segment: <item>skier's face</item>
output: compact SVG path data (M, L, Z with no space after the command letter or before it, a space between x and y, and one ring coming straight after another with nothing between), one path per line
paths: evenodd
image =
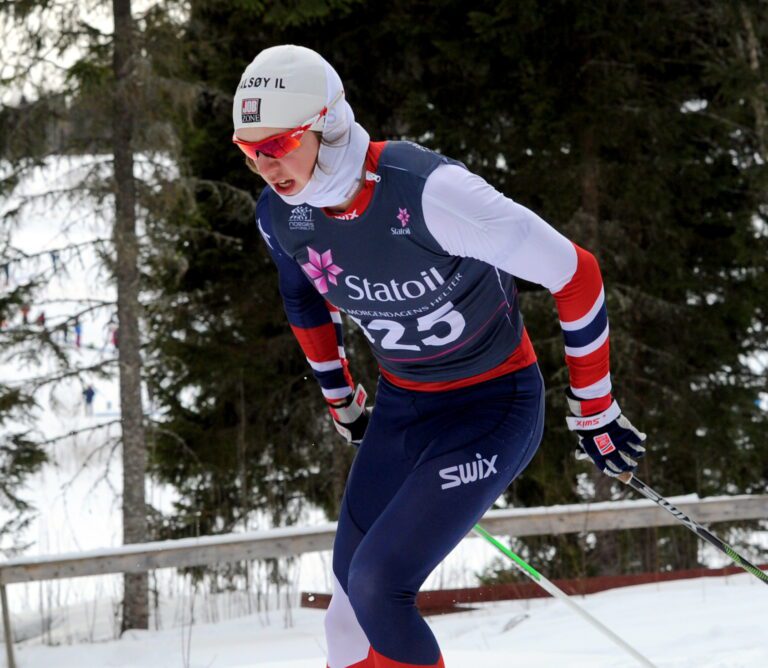
M319 139L315 132L306 132L301 138L301 145L295 150L280 158L273 158L260 153L254 162L261 176L279 195L293 195L299 193L309 181L313 173L319 150ZM237 131L237 137L242 140L250 142L258 142L277 134L285 132L286 128L242 128Z

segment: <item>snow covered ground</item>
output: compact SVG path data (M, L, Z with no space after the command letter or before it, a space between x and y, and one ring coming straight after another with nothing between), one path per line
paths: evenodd
M765 668L768 664L768 636L764 630L768 614L768 589L753 577L747 574L716 578L705 578L616 589L575 600L614 630L657 666L667 668ZM323 610L293 609L291 613L294 624L286 629L283 613L254 615L215 624L184 625L164 631L132 632L117 641L54 647L23 645L17 650L20 668L255 668L319 668L325 665L325 643L322 626ZM531 668L628 668L639 664L558 601L551 599L483 604L473 611L428 618L442 648L447 668L496 668L520 666Z

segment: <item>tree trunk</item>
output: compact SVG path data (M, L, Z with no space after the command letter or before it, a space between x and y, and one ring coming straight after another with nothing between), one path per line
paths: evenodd
M141 398L141 359L140 355L138 242L136 234L135 193L132 144L133 134L133 103L132 86L133 52L131 0L113 0L114 26L114 56L113 63L115 79L113 114L113 144L116 213L114 226L119 334L120 393L123 454L123 544L142 542L147 540L147 518L145 500L146 449ZM125 574L122 629L148 629L148 583L146 574Z
M766 101L768 97L768 85L760 73L761 69L760 56L760 43L756 33L750 11L744 3L740 3L739 10L746 35L746 54L750 68L757 78L759 82L751 96L751 100L755 117L755 130L757 135L759 151L763 160L768 156L768 112L766 108Z

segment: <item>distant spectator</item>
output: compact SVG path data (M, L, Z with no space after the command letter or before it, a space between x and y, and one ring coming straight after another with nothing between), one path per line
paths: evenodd
M117 350L118 344L118 320L116 315L112 315L106 327L107 333L105 344L105 348L110 345Z
M92 385L88 385L82 393L84 398L85 404L85 415L88 417L93 416L93 400L96 392Z
M77 317L74 324L75 340L75 346L80 349L82 340L82 325Z
M42 310L36 319L36 324L42 327L45 327L46 323L46 319L45 312L43 311Z
M29 325L29 320L30 306L27 304L23 304L21 307L22 318L23 324L27 325L28 323Z

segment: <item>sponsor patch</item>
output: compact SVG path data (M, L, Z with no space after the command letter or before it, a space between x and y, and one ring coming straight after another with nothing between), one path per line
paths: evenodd
M289 230L294 231L314 231L314 227L313 212L311 207L304 205L300 205L291 210L288 221Z
M398 214L396 217L400 223L400 227L390 227L391 234L394 236L401 236L410 235L411 231L408 225L410 218L410 214L406 208L398 208Z
M339 220L353 220L359 217L359 214L355 208L353 211L346 213L336 215L332 215L333 218Z
M441 489L448 489L487 478L494 474L498 473L496 466L496 461L499 455L493 455L490 460L484 458L480 453L475 453L475 460L457 466L453 466L441 469L438 473L441 479L447 481L441 484Z
M246 123L255 123L260 122L260 110L261 98L245 98L242 100L241 111L241 122Z
M319 252L308 246L307 249L309 262L302 264L301 267L312 281L320 294L326 294L329 290L329 283L335 286L339 285L338 284L337 276L345 270L334 263L331 248L323 252Z
M594 437L595 444L596 444L601 455L605 455L610 453L616 450L616 449L608 433L604 433Z

